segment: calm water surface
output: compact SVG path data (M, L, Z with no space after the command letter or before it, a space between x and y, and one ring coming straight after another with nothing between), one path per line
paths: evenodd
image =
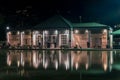
M52 50L46 50L48 51L42 50L10 50L8 51L0 51L0 80L27 80L25 79L32 80L51 80L49 79L56 80L120 80L120 76L119 78L120 72L120 51L78 51Z

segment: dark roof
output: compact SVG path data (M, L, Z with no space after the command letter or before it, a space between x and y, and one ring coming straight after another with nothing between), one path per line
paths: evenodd
M117 30L111 33L113 35L120 35L120 30Z
M66 28L71 28L72 26L70 22L63 17L59 15L56 15L52 17L43 22L42 22L39 24L35 26L34 25L34 29L53 29Z
M54 29L67 28L67 29L70 28L109 28L109 26L102 24L94 22L84 23L72 23L60 15L56 15L52 17L43 22L42 22L39 24L33 27L35 28L32 29L39 29L37 30L42 29Z
M94 22L89 22L91 23L75 23L71 24L75 27L73 28L108 28L108 26L106 25Z

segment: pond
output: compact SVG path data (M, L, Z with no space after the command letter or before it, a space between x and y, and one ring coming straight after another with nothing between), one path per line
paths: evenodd
M0 80L27 80L25 79L32 80L38 80L42 79L46 80L50 79L55 80L87 80L105 80L103 79L110 80L120 80L119 73L120 75L120 51L115 51L117 50L111 51L90 51L70 50L10 50L6 51L0 51Z

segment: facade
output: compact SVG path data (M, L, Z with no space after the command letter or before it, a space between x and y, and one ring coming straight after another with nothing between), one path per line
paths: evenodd
M107 44L108 46L109 44L112 49L112 36L109 35L109 34L111 30L109 26L97 23L91 22L93 23L72 23L68 21L68 20L61 16L57 15L56 15L41 23L33 27L33 29L18 31L20 30L16 31L15 30L9 31L7 33L7 43L8 43L12 46L31 46L45 48L63 48L61 47L70 48L106 48Z
M110 34L113 35L113 48L118 49L120 48L120 29L114 31Z

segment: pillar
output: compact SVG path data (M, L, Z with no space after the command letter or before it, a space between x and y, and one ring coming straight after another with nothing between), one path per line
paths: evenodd
M58 45L60 49L61 46L61 30L58 31L59 42Z
M72 48L73 36L73 28L70 28L69 33L69 47Z
M42 43L43 45L43 49L45 46L45 34L43 29L43 39Z
M9 38L10 32L7 32L7 43L10 43L10 36Z
M33 37L32 39L33 33L31 29L31 47L33 45L32 41Z
M87 48L91 47L90 46L90 31L86 30L85 32L86 34L86 38Z
M71 49L73 45L73 28L71 28L70 33L71 37L70 38L71 42L70 45Z
M33 36L33 45L36 45L36 33L34 31Z
M21 46L23 46L24 34L24 32L20 32L21 36Z
M113 35L111 35L112 31L113 31L111 27L109 30L109 34L110 44L110 48L113 48Z

